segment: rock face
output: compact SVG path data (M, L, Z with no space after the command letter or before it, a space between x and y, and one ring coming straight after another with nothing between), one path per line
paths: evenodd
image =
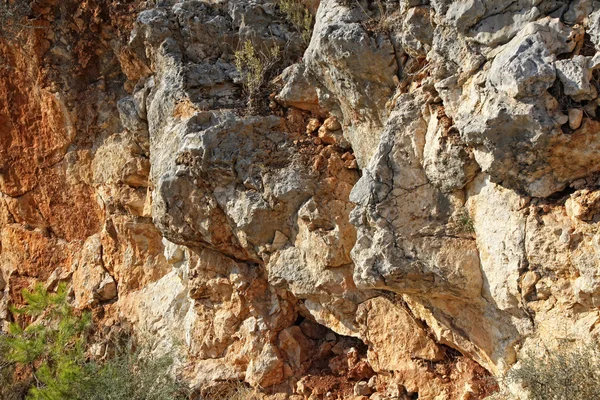
M599 336L600 266L600 97L600 2L592 1L304 1L316 20L308 45L273 0L85 1L35 1L30 17L37 29L23 28L16 37L0 39L0 322L12 319L8 305L21 303L21 289L41 280L51 289L60 281L71 282L74 305L95 310L99 326L127 320L137 332L152 337L153 351L174 354L189 386L201 394L238 380L278 398L361 398L478 399L498 389L493 381L514 366L530 347L554 345L556 339L585 340ZM248 115L242 73L236 66L236 52L249 40L261 58L277 46L282 50L267 91L258 95L267 113Z

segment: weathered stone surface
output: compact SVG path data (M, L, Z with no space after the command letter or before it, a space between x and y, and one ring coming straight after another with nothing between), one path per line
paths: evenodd
M388 113L384 105L391 96L395 87L394 78L398 71L394 48L389 39L381 34L373 37L359 24L369 18L357 7L349 7L336 0L322 0L317 15L313 34L310 45L305 54L304 61L308 80L316 86L320 104L341 120L345 128L344 134L354 149L360 166L365 166L376 148L380 133ZM363 59L368 59L370 63L362 63Z
M591 62L593 57L576 56L570 59L556 61L555 65L558 77L564 86L564 94L572 97L575 101L592 100L598 96L597 89L590 82L592 75Z
M87 239L83 246L80 258L77 263L77 268L73 274L72 282L77 306L84 307L91 305L95 302L111 300L117 296L117 288L114 280L103 267L102 252L102 245L99 235L94 235Z
M397 306L383 297L377 297L361 304L357 312L362 339L369 345L369 355L370 363L377 371L393 370L397 366L410 359L420 359L434 361L440 361L444 356L444 352L433 340L429 338L427 332L421 328L407 310Z
M275 98L279 102L284 105L315 112L319 112L319 101L316 88L310 84L304 76L305 68L303 64L294 64L284 70L281 76L285 84L283 88Z
M598 1L408 1L356 2L341 0L305 1L316 21L309 49L272 0L199 0L119 3L40 0L34 6L35 21L46 28L24 31L18 46L0 38L0 52L7 65L0 76L0 321L10 320L9 303L22 303L21 290L39 280L52 290L59 281L71 282L75 306L96 309L106 325L127 319L139 334L153 337L152 351L173 354L183 376L198 393L237 381L293 398L342 398L372 394L371 398L467 399L485 397L488 373L500 377L530 348L553 343L557 336L575 341L598 336L600 183L600 123L597 118L600 17ZM233 53L248 39L260 53L278 44L284 51L271 86L259 97L267 114L250 116L241 111L247 102Z

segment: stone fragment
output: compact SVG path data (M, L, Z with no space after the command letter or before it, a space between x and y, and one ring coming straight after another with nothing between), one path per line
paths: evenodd
M308 122L307 126L306 127L306 132L307 134L311 134L315 132L321 126L321 122L317 119L315 118L311 118Z
M388 370L393 370L395 365L401 365L403 360L414 358L427 359L433 361L443 359L444 351L434 343L418 325L406 310L397 307L383 297L378 297L361 304L357 312L357 318L361 325L361 335L363 340L369 344L369 360L375 371ZM391 329L392 326L402 327L402 329Z
M533 290L539 278L538 274L536 272L532 271L527 271L529 272L525 273L521 279L521 288L523 295L524 296L528 296Z
M562 83L564 88L564 94L570 96L576 101L592 100L596 98L598 94L596 88L590 83L592 76L592 69L590 68L592 57L587 57L579 55L569 59L556 61L555 65L558 77Z
M507 93L511 97L539 96L550 87L556 78L556 71L553 65L553 51L567 41L568 35L562 27L550 20L545 20L544 24L532 23L528 25L513 39L506 45L502 47L502 51L497 55L492 64L489 77L490 83L496 87L498 91Z
M266 344L257 358L251 360L246 371L246 381L253 386L259 386L265 388L278 384L284 379L284 364L277 348L271 344Z
M556 115L556 123L557 121L558 125L563 125L569 122L569 116L565 114L561 113Z
M98 297L101 301L108 301L114 299L117 295L117 286L115 281L110 275L106 274L103 280L98 286L96 293Z
M281 231L277 230L274 237L273 241L271 245L271 251L275 251L280 249L282 247L287 243L288 243L289 238L283 233Z
M409 8L402 22L401 37L402 48L413 57L425 56L430 49L434 38L434 29L431 23L430 16L430 8L425 6Z
M572 108L568 110L569 123L569 127L574 130L579 128L581 125L583 118L583 110L578 108Z
M309 360L309 355L314 351L314 343L303 334L299 326L292 326L281 331L278 336L278 347L286 361L292 368L296 374L301 373L303 370L304 363Z
M75 295L76 304L80 307L86 307L98 301L107 301L116 297L117 293L117 287L115 281L104 268L102 258L102 246L99 235L92 235L84 244L77 268L73 274L73 288Z
M353 392L355 396L368 396L372 394L373 392L366 381L359 381L354 385Z
M318 87L319 104L328 110L347 127L344 131L344 135L354 150L361 168L367 164L377 145L383 124L387 117L388 112L385 105L395 90L394 78L399 70L395 55L394 46L386 35L371 35L362 25L371 17L351 7L340 6L337 0L321 1L310 44L304 55L305 75L310 83ZM371 60L366 64L360 60Z
M328 117L323 123L323 125L327 130L332 131L336 131L341 129L342 127L336 117Z
M318 136L324 144L329 145L331 145L336 144L337 140L336 135L331 131L325 128L325 126L322 126L318 131Z
M583 108L586 115L592 118L596 118L597 114L597 110L596 112L598 106L596 102L587 102L589 103L585 104Z
M572 194L565 204L565 210L568 216L575 219L583 221L594 221L600 214L600 191L592 191L586 189L580 190Z

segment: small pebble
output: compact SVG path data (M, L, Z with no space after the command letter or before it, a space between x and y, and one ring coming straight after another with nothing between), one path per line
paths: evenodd
M574 109L569 109L568 113L569 123L570 128L574 130L579 128L581 125L583 117L583 110L576 108L572 108Z
M328 130L332 131L336 131L342 128L341 124L339 122L336 117L329 117L323 122L323 126Z
M315 132L321 125L321 124L319 120L315 118L311 118L308 122L307 126L306 127L306 132L307 134L311 134Z

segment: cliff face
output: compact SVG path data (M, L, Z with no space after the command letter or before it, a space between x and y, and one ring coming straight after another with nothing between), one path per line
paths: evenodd
M583 341L599 333L600 113L597 109L600 80L600 3L593 1L363 1L325 0L304 2L316 17L310 44L306 44L272 0L65 1L45 0L33 4L27 29L0 41L0 320L10 319L7 304L20 302L20 290L39 280L54 288L58 281L70 281L77 307L91 307L106 333L125 321L152 340L157 352L170 351L180 360L180 371L198 392L239 380L271 393L320 398L328 392L349 398L356 381L370 381L355 390L376 399L418 393L418 399L481 399L495 389L491 377L501 377L528 349L563 338ZM247 100L234 56L248 39L260 53L278 46L284 50L278 67L287 67L259 100L268 111L253 116L243 112Z

